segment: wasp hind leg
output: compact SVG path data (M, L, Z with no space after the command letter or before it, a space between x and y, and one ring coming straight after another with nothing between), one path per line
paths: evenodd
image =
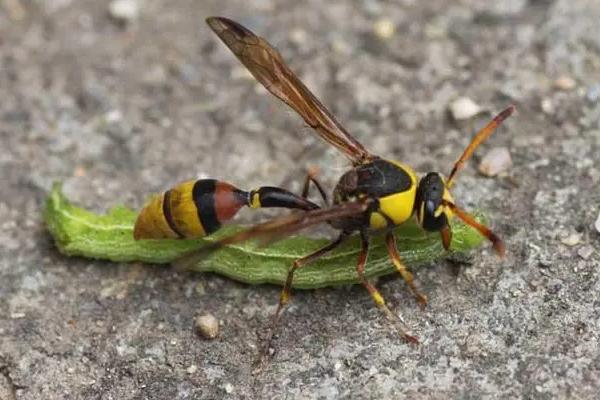
M363 230L360 232L361 242L361 251L359 254L357 266L356 268L359 280L368 291L379 309L383 311L386 317L391 323L395 325L403 339L411 343L418 344L419 342L417 338L407 333L403 327L407 325L402 320L402 319L392 312L387 305L383 297L373 284L369 282L365 276L365 268L368 256L369 242L367 231Z
M427 303L427 299L426 295L422 294L416 287L413 281L413 275L406 267L402 262L397 249L396 242L393 232L389 232L386 236L386 245L388 252L390 258L401 276L407 284L416 298L419 303L424 307Z
M326 207L329 206L329 203L327 195L325 191L320 183L317 179L318 172L319 172L317 167L312 167L308 169L304 182L302 194L303 199L308 197L311 182L318 188L319 193L323 200Z
M347 238L348 234L343 231L335 240L314 252L294 261L288 272L284 286L280 294L279 301L276 311L272 318L271 326L264 346L261 352L258 367L255 371L255 373L261 372L267 362L269 356L269 352L274 334L278 326L281 315L285 307L289 302L291 294L291 290L294 274L296 270L305 266L317 260L337 247Z

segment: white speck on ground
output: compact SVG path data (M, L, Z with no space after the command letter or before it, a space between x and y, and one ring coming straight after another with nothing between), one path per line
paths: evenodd
M1 190L0 199L0 398L20 400L78 398L325 398L597 398L600 355L598 277L600 115L598 61L600 6L598 0L406 2L322 2L318 8L289 0L252 2L136 1L138 10L125 12L127 21L108 15L108 3L64 1L21 1L22 19L0 12L0 142L8 151L0 152ZM469 210L483 209L494 230L505 241L509 256L500 261L484 247L469 254L469 264L457 270L444 261L413 270L417 284L431 300L421 311L401 279L381 279L376 285L424 343L416 349L403 343L381 316L363 287L293 292L294 311L283 315L270 365L260 377L251 374L279 294L279 287L243 285L218 276L181 273L168 268L72 258L59 254L44 229L41 217L47 192L54 181L63 181L65 192L79 205L100 212L119 204L139 208L150 195L199 176L226 180L248 189L266 184L298 191L308 165L320 165L322 184L330 191L349 164L340 153L317 138L288 108L267 94L201 21L217 13L229 14L271 42L345 127L372 151L422 170L447 171L478 128L490 119L480 108L501 109L516 102L520 113L508 119L466 166L452 192L456 201ZM487 180L477 174L477 160L492 147L509 147L514 164L510 180ZM194 318L199 309L219 315L220 332L216 340L203 340L195 331ZM382 40L374 31L375 20L393 21L396 33L385 27ZM473 99L447 119L450 102L459 97ZM249 211L238 222L258 221L266 214ZM553 82L564 75L572 81L561 90ZM580 235L576 245L561 244L572 234Z
M455 120L466 120L472 118L481 112L482 112L482 108L472 100L466 97L460 97L455 100L449 105L449 109L452 116Z
M109 14L115 19L119 21L128 23L136 20L139 16L140 10L140 6L137 0L112 0L109 5Z
M512 160L508 148L504 147L496 147L489 150L483 157L479 165L479 170L483 175L492 177L503 173L509 170L512 166Z

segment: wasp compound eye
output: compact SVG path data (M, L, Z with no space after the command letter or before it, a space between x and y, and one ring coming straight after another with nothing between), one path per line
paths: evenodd
M435 202L431 200L426 200L425 203L425 212L432 215L435 214L437 207Z

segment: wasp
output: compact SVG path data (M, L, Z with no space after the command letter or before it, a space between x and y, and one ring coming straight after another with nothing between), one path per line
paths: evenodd
M282 290L273 320L273 328L289 301L294 272L333 250L352 234L360 234L361 248L356 266L357 277L386 316L397 325L400 333L408 342L418 343L417 338L406 332L402 327L400 318L391 312L383 296L364 274L368 256L370 237L374 234L383 234L390 259L418 301L425 306L427 298L415 285L412 274L403 263L398 253L393 228L414 217L425 232L439 232L444 249L449 249L452 239L451 221L456 217L473 227L489 240L497 253L503 257L505 250L504 242L488 228L477 221L468 213L457 206L450 192L457 173L477 148L516 109L512 105L501 112L476 134L447 177L437 172L430 172L419 178L412 168L400 162L383 158L371 153L347 131L289 68L276 49L265 40L235 21L222 17L211 17L206 20L207 24L253 75L267 90L294 110L323 139L346 155L352 165L340 178L333 191L331 205L325 192L314 173L307 174L301 196L277 187L267 186L248 191L242 190L226 182L210 179L185 182L155 197L143 208L137 220L134 233L135 239L190 238L209 235L217 230L243 207L257 208L272 207L301 210L292 214L273 219L207 245L183 257L181 263L188 264L223 246L251 239L267 243L310 226L327 223L339 231L339 235L327 245L293 262ZM325 205L321 206L307 199L311 183L317 187Z

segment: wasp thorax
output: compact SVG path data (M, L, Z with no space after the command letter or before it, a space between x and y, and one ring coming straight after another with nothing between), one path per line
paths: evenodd
M439 173L435 172L430 172L420 180L417 190L416 199L416 207L418 220L424 230L431 231L438 231L444 228L448 223L448 219L444 212L443 201L446 190L444 181Z

